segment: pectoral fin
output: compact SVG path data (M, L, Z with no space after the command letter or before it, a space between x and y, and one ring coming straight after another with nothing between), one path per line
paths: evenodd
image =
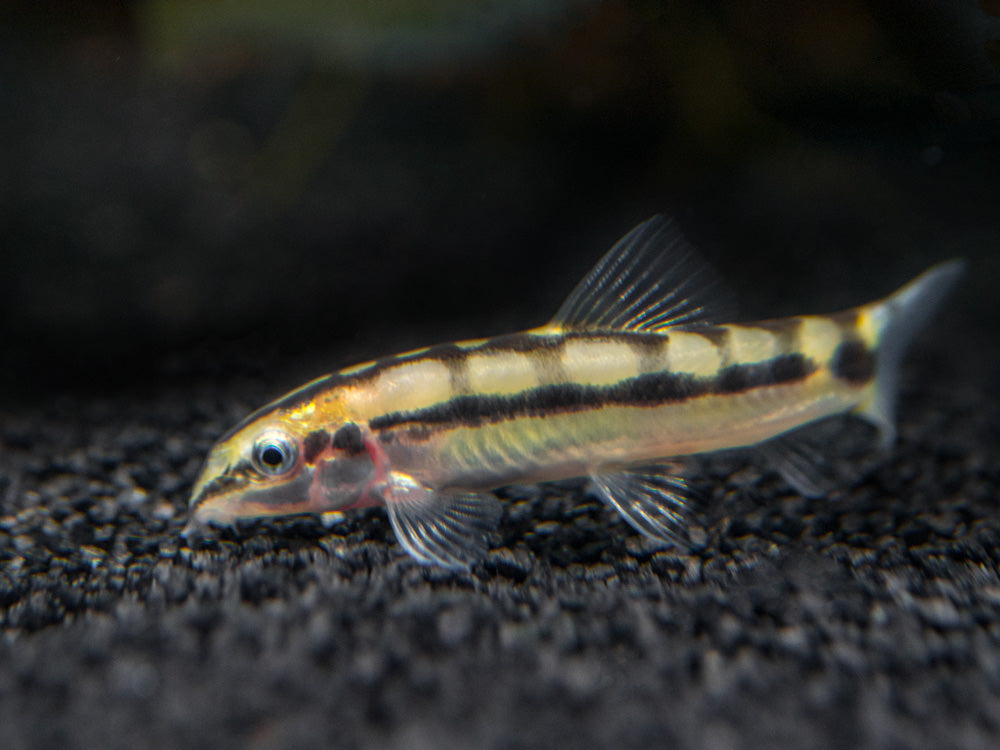
M488 548L487 535L497 527L501 513L500 503L494 495L441 491L422 485L406 475L391 473L384 495L389 517L398 541L415 559L424 564L435 564L454 569L467 568L484 555Z
M657 465L630 469L612 473L596 474L591 477L603 499L620 513L631 526L644 535L658 541L690 548L696 545L695 538L704 532L693 510L698 497L682 477L676 475L676 466Z

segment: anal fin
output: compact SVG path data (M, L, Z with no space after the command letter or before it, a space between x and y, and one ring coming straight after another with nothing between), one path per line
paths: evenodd
M591 478L605 501L622 515L631 526L649 538L672 545L690 548L700 545L704 531L702 525L694 512L698 497L683 478L677 475L677 467L669 465L654 465L627 469L611 473L592 474Z
M838 483L828 464L821 454L813 446L785 435L774 438L759 445L758 449L770 466L795 490L804 497L815 498L827 496L838 487Z
M421 484L408 476L392 472L384 495L389 517L397 539L410 555L423 564L434 564L453 569L465 569L483 556L488 548L487 535L497 527L501 513L500 501L490 493L479 494L436 490Z

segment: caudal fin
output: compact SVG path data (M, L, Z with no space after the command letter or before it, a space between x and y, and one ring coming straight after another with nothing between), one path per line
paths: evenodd
M965 263L963 259L955 259L933 266L876 306L872 314L878 320L880 331L875 386L872 398L858 410L879 428L882 446L887 447L893 443L896 435L895 414L901 363L907 347L942 304L953 286L964 271Z

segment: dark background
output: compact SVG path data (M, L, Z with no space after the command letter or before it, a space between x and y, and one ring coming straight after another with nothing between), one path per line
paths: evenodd
M276 388L293 383L304 359L324 370L407 345L494 333L544 322L582 273L618 236L654 212L674 213L729 280L749 316L838 307L885 293L935 259L965 255L977 270L964 298L973 306L997 271L999 19L973 4L871 2L627 3L420 3L394 0L367 11L351 3L252 3L192 2L7 4L3 12L2 163L3 274L0 278L0 332L4 342L3 395L45 400L55 391L103 391L201 375L230 377L258 368ZM958 320L974 326L989 312L974 306Z
M695 746L994 747L1000 732L1000 525L995 521L998 456L995 289L1000 269L1000 4L840 0L834 2L329 2L6 2L0 11L0 720L12 746L75 745L385 746L681 743ZM468 576L417 569L401 556L378 511L331 530L310 519L260 528L193 551L179 537L188 489L212 440L249 410L316 375L369 358L435 342L502 333L543 323L598 256L633 225L659 211L674 214L737 294L745 318L834 310L886 294L934 261L967 257L970 274L914 351L904 372L900 446L833 501L804 502L752 464L718 463L705 486L721 509L709 549L698 557L649 551L578 485L514 492L491 560Z

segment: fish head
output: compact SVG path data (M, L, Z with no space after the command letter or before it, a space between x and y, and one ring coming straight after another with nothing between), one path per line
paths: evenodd
M309 429L307 425L273 414L249 420L225 436L213 447L193 488L189 504L189 530L210 525L232 525L241 520L331 511L361 505L373 483L374 466L357 426L349 423L332 435L324 429Z
M190 521L193 525L232 525L238 520L308 512L309 490L312 478L303 458L303 437L293 427L278 420L255 420L225 436L212 449L193 488L189 503Z

